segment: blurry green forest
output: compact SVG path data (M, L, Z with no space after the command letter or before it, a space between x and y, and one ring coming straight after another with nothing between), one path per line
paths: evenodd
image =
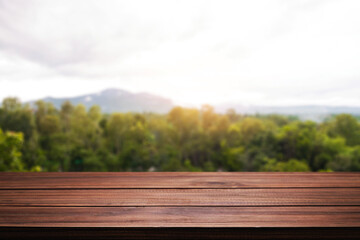
M59 110L51 104L41 101L36 102L34 107L22 104L17 98L5 98L0 109L0 171L360 171L360 125L358 119L351 115L345 114L333 116L320 123L309 121L300 121L296 116L266 115L241 115L230 109L226 114L216 114L211 106L205 105L199 109L175 107L167 114L163 115L151 113L123 113L103 114L97 105L87 109L82 105L73 106L70 102L64 102Z

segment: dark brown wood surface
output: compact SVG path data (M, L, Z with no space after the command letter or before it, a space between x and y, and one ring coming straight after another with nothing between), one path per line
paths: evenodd
M315 207L40 207L0 207L1 216L0 219L0 226L45 227L359 227L360 217L360 207L337 206L335 207L320 207Z
M106 173L76 173L72 172L58 173L0 173L0 189L52 189L56 188L71 189L87 189L94 188L99 189L118 188L184 188L188 189L207 188L225 189L232 188L312 188L347 188L352 187L356 188L360 187L360 173L251 173L247 172L237 173L224 172L208 173L193 173L175 172L171 173L165 172L128 172L116 173L112 172Z
M356 239L360 234L360 173L128 173L124 173L0 173L0 239L20 239L24 237L36 239L152 239L166 238L181 239L195 238L200 239L237 239L241 237L247 239Z
M196 206L200 207L205 206L237 206L241 207L246 206L350 206L360 206L360 188L321 188L317 189L301 188L294 189L290 188L282 189L105 189L79 189L65 190L61 189L57 190L0 190L0 206L54 206L58 207L65 206L105 207L110 206L138 206L142 207L153 206Z

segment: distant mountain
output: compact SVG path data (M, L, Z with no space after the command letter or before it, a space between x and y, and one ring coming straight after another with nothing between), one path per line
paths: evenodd
M118 89L106 89L106 90L96 93L73 97L65 98L58 98L48 97L41 100L53 103L55 107L60 108L64 101L70 101L73 105L82 104L88 108L94 105L99 105L103 112L111 113L112 112L146 112L167 113L174 106L171 100L158 96L147 93L132 93L124 90ZM31 104L32 104L36 101L32 101Z
M287 106L247 106L239 104L232 103L230 104L224 104L216 106L215 109L218 112L225 112L229 109L234 109L237 113L248 114L273 114L290 115L294 115L298 116L301 120L308 120L321 121L330 115L335 114L347 113L354 115L360 115L360 107L338 106L314 105L309 105Z
M124 90L111 88L97 93L88 94L80 96L65 98L58 98L48 97L41 100L53 103L58 108L60 108L63 102L69 100L73 105L83 104L88 108L94 105L99 105L103 112L109 113L116 112L143 112L166 113L170 111L175 106L172 101L172 100L148 93L133 93ZM328 106L324 105L320 106L316 105L280 106L266 106L252 105L248 106L237 103L214 105L215 112L224 113L229 109L234 109L237 113L246 114L271 114L294 115L298 116L301 120L308 120L321 121L330 115L334 114L347 113L360 116L360 107L338 106ZM30 104L34 104L33 100Z

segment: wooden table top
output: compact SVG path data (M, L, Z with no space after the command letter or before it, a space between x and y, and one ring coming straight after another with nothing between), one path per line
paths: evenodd
M117 229L142 239L150 236L150 232L158 232L157 236L172 236L171 233L178 231L185 237L197 228L196 234L203 231L208 238L224 237L222 229L227 229L227 234L235 231L238 237L242 234L250 235L255 239L251 229L262 232L280 230L289 234L302 229L296 236L300 237L307 231L307 236L313 235L335 237L339 234L350 240L360 232L360 173L195 173L125 173L0 173L0 232L9 238L16 239L22 231L30 235L40 228L45 229L47 233L56 237L61 232L71 229L71 234L86 229L88 233L102 229L101 236L106 231L112 236L108 239L116 239ZM143 235L137 235L139 229ZM99 236L92 232L92 237Z

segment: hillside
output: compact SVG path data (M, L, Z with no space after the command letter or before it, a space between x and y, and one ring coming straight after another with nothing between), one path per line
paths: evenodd
M80 96L65 98L58 98L48 97L41 100L53 103L59 109L64 101L70 101L73 105L81 104L85 105L87 108L93 105L99 105L103 112L109 113L114 112L147 112L166 113L174 106L171 100L162 97L147 93L131 93L131 92L119 89L107 89L98 93L94 93ZM29 103L35 103L33 101Z
M154 94L146 93L134 93L120 89L110 88L97 93L93 93L84 95L66 98L58 98L48 97L41 99L46 102L50 102L60 109L62 102L69 100L73 105L82 104L88 108L94 105L99 105L104 113L122 112L143 112L168 113L175 105L171 99L158 96ZM277 114L298 116L300 119L305 120L323 121L327 117L334 114L348 113L356 116L360 116L360 107L340 106L312 105L284 106L266 106L254 105L246 106L239 103L230 103L226 104L219 104L214 106L216 112L220 113L224 113L229 109L234 109L237 113L246 114ZM36 101L31 101L30 104L32 104Z

